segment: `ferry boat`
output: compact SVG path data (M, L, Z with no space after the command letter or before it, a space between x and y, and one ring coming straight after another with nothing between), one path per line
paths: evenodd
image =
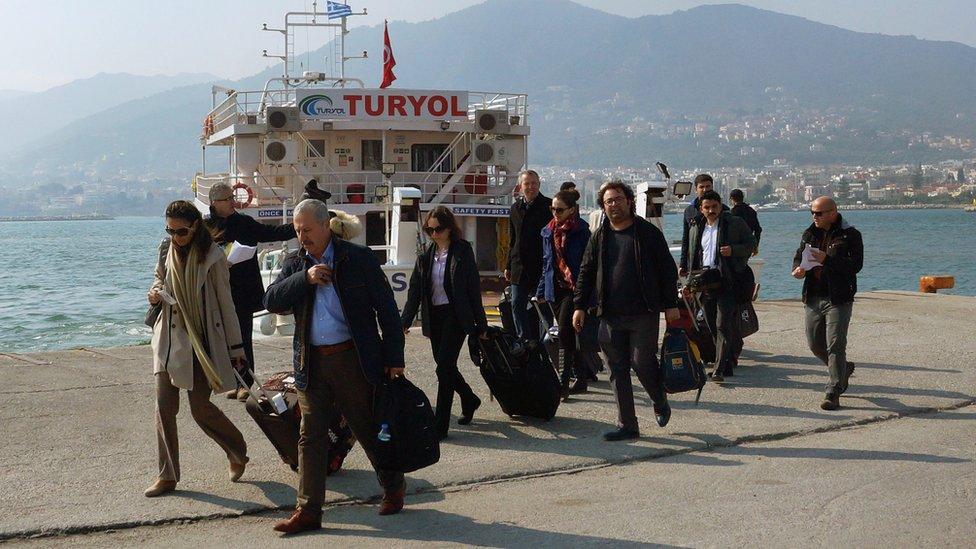
M469 90L370 88L360 79L346 76L345 62L368 55L346 56L347 16L334 21L313 2L312 12L286 12L282 29L262 28L284 36L284 56L267 55L282 59L283 75L269 79L261 90L238 90L215 85L212 89L212 109L205 115L201 137L203 168L192 180L195 206L209 214L209 188L220 182L233 186L238 211L270 225L290 222L294 207L311 181L330 194L329 207L356 217L364 230L351 240L371 248L381 263L401 308L404 304L414 262L425 241L421 225L425 213L440 204L453 210L466 240L472 242L481 276L498 284L508 253L508 216L519 174L527 166L529 127L528 99L525 93ZM331 72L296 71L294 31L312 27L333 29L336 60ZM639 213L661 226L663 205L676 194L663 182L637 184ZM282 258L298 244L293 242L263 247L259 255L266 286L273 280ZM261 311L258 325L263 335L292 333L293 320ZM216 172L207 170L207 157L216 147L226 150L226 164Z

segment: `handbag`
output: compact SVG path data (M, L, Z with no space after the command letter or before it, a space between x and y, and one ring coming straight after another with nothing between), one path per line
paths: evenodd
M700 292L720 289L724 286L721 271L717 268L707 268L705 269L690 271L688 279L688 286L691 292Z
M751 302L747 302L739 305L736 315L737 319L739 334L743 339L759 331L759 321L753 306Z
M436 430L433 410L425 393L404 377L400 376L386 381L378 388L379 392L376 403L376 428L378 441L376 445L376 467L383 469L409 473L436 463L440 458L439 436Z
M161 300L155 304L151 304L148 309L146 313L144 322L148 327L153 328L155 325L161 313L162 309L162 300Z

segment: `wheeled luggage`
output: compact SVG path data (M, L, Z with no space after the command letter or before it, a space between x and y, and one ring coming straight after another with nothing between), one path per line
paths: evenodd
M684 329L670 326L666 330L661 349L660 363L662 376L662 381L665 391L670 394L696 390L698 391L694 402L698 403L702 390L707 380L707 375L696 344L690 340Z
M377 437L376 464L378 468L408 473L431 465L439 461L439 434L436 428L434 412L425 393L406 378L399 376L382 384L378 389L375 414L377 423L375 436Z
M564 363L562 356L563 351L560 345L560 331L556 321L556 313L551 303L547 302L551 316L547 317L543 312L537 299L533 298L531 301L534 307L535 312L541 322L541 326L544 330L542 339L542 343L549 357L551 363L556 370L560 371ZM547 319L552 318L552 323Z
M495 327L489 327L486 333L486 339L469 338L469 349L473 361L478 367L491 392L492 397L498 401L503 411L511 417L525 416L546 420L553 418L560 403L560 383L556 372L543 346L537 340L519 340L510 334Z
M252 391L245 405L246 410L276 449L282 461L297 471L299 462L298 457L298 445L301 414L292 372L282 372L273 375L259 385L257 391ZM351 429L337 408L334 412L328 434L330 441L328 455L327 474L331 475L340 469L343 462L356 441Z
M513 313L511 292L513 287L506 285L499 300L498 308L501 319L503 329L510 334L516 334ZM527 324L527 333L525 337L538 340L541 332L540 321L541 319L534 309L529 308L527 314L528 319Z
M695 343L699 351L701 359L704 363L714 363L716 359L715 339L712 331L708 324L704 310L697 298L693 297L681 298L682 304L679 308L680 319L671 326L683 328L689 339Z

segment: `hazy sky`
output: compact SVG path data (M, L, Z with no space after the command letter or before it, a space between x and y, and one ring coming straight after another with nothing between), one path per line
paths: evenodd
M138 74L172 74L180 72L206 72L231 79L255 73L273 63L259 57L263 48L273 53L281 49L280 35L258 31L262 22L280 27L284 12L310 10L311 0L69 0L0 0L0 18L5 24L0 36L0 50L5 54L0 66L0 89L37 91L103 72L126 72ZM855 30L888 34L912 34L925 39L958 41L976 47L976 0L741 0L737 2ZM351 19L351 25L381 23L383 18L415 22L435 18L483 1L470 0L348 0L355 10L366 7L371 15ZM667 13L704 4L728 2L693 0L576 0L581 4L628 17ZM320 47L328 37L298 32L297 41L298 51ZM391 27L395 49L395 25Z

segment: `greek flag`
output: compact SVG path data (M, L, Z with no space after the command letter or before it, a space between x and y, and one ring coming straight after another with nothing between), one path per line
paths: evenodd
M329 20L336 19L352 15L352 11L350 6L336 2L328 1L327 4L327 14Z

